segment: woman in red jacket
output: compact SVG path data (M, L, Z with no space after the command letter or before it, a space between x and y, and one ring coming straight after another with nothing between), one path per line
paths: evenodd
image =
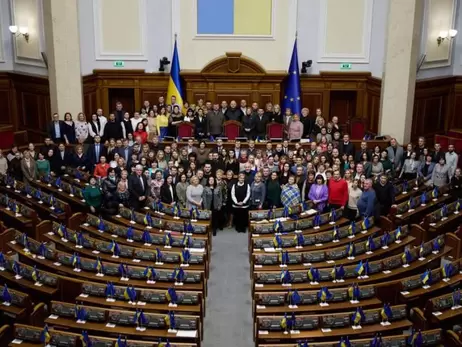
M145 125L141 122L137 124L136 130L133 135L135 139L139 136L141 138L141 142L142 144L146 143L148 138L148 134L145 129Z

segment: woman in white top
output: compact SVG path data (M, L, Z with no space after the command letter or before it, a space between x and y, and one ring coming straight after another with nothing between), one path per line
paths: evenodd
M191 184L187 187L186 192L186 196L187 200L186 203L186 207L187 209L191 209L192 207L201 208L202 204L202 202L203 186L199 184L199 180L197 176L192 176L190 180Z
M131 121L133 131L135 131L137 128L138 123L140 123L143 119L138 112L135 112L133 118L132 117L130 121Z
M359 187L359 181L357 180L353 180L351 184L351 185L348 186L348 200L347 207L345 210L346 217L352 221L356 220L355 219L358 214L358 210L357 203L360 198L362 194L362 190Z
M102 137L104 133L104 124L101 124L97 115L93 113L92 118L92 119L90 123L88 123L88 130L91 138L93 138L97 135L101 136Z
M77 120L73 123L75 123L75 130L77 142L81 144L85 142L89 135L89 131L88 124L86 120L85 115L81 112L77 115Z

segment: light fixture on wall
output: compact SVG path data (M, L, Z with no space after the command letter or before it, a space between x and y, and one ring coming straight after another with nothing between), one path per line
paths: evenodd
M439 47L443 41L447 39L449 39L451 40L457 35L458 31L454 29L452 29L448 31L440 31L439 35L437 38L437 42Z
M29 40L29 34L28 27L24 26L21 26L19 27L15 25L10 25L9 28L10 32L17 37L18 36L22 35L25 39L27 43Z

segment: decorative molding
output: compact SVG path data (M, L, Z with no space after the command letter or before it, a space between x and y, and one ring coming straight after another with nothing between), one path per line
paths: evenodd
M448 67L452 65L452 58L454 43L454 39L448 41L448 45L447 50L448 54L446 59L442 59L429 61L426 60L423 64L421 68L422 70L426 70L435 68ZM422 49L421 51L425 54L427 51L428 46L427 45L429 37L428 29L430 17L430 2L433 0L425 0L424 16L423 23L422 37L421 42ZM455 28L456 21L457 5L457 0L452 0L452 11L451 28ZM434 44L437 45L436 41L436 37L434 37ZM445 47L439 46L443 49Z
M287 0L288 4L289 17L288 24L288 33L287 62L287 67L290 64L294 41L298 31L298 0Z
M148 61L147 50L147 29L148 25L147 10L147 0L135 0L139 2L139 22L141 38L141 48L140 52L133 53L119 52L109 52L103 51L102 45L103 39L103 31L101 25L102 21L101 8L101 0L92 0L93 6L93 15L95 39L95 59L101 61L125 60L130 61Z
M350 63L368 64L370 60L371 39L372 33L372 26L373 8L375 0L364 0L365 11L364 12L364 16L362 44L363 50L360 54L338 54L326 53L327 20L327 0L320 1L320 11L319 32L320 34L319 39L320 45L318 63L341 63L346 61Z
M197 0L193 0L192 22L195 34L193 38L195 40L244 40L267 41L274 41L275 27L275 19L276 13L275 8L275 1L287 1L285 0L271 0L271 35L245 35L223 34L198 34L197 31Z
M38 48L37 53L35 58L22 56L18 56L18 40L24 40L23 36L13 37L14 55L14 63L19 64L46 68L46 66L42 59L41 52L45 51L44 31L43 10L42 0L37 0L36 3L37 9L36 28L32 28L27 24L29 28L29 32L32 29L37 31L34 32L30 32L30 40L32 40L34 33L36 39L38 43ZM26 24L26 23L16 23L16 8L15 4L16 0L10 0L10 6L11 22L19 26Z
M171 5L172 30L171 35L172 33L171 42L171 54L173 54L174 45L175 39L175 34L179 36L181 31L181 15L180 10L181 4L180 0L171 0Z

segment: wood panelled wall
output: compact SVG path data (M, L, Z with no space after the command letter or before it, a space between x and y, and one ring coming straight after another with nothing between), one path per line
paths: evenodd
M200 98L215 102L246 99L249 103L255 101L262 105L267 102L278 103L283 97L285 75L281 73L266 73L256 62L243 58L237 62L228 56L214 61L200 72L183 72L185 99L193 103ZM316 108L321 108L326 117L338 116L342 124L352 118L359 117L367 120L371 131L378 132L379 122L381 81L367 73L345 73L323 72L319 75L301 77L301 93L302 104L314 113ZM83 77L84 111L88 118L98 108L102 108L106 114L113 110L117 99L132 98L131 102L123 102L129 112L140 109L144 100L156 103L159 96L165 96L169 78L167 74L148 74L140 70L95 70L93 75ZM12 124L15 130L26 130L30 141L41 141L51 116L48 80L44 78L13 73L0 73L0 125ZM412 140L423 134L430 140L435 133L442 133L452 128L462 128L462 76L417 81L412 129Z

